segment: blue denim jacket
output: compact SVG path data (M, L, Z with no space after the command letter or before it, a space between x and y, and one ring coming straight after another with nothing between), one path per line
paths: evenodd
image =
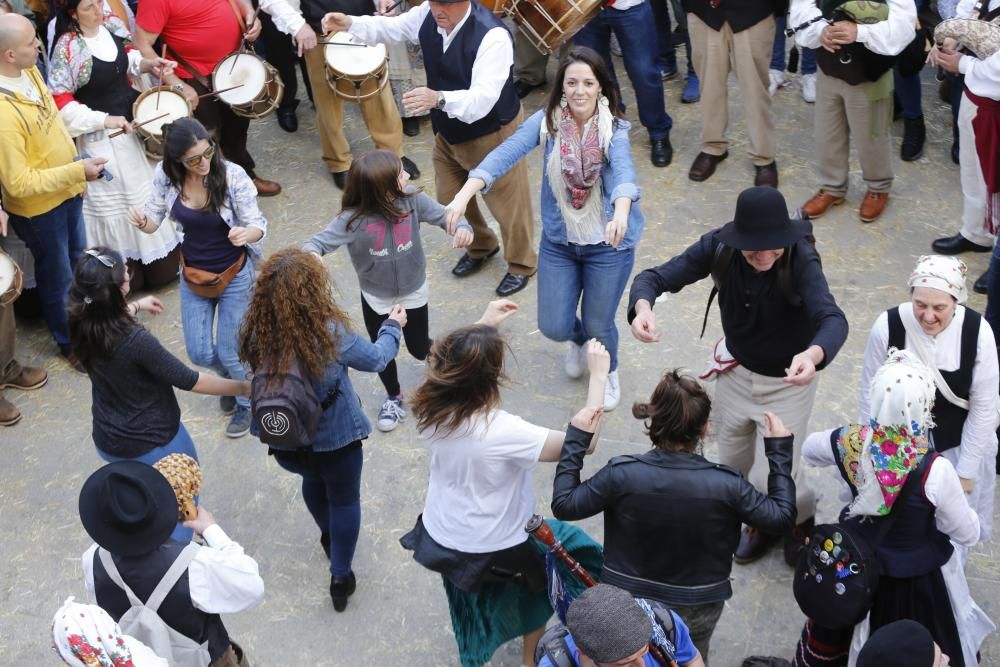
M620 197L628 197L633 203L629 214L627 231L617 250L625 250L635 247L643 234L644 219L637 205L641 192L636 183L636 176L632 161L628 134L630 123L616 118L612 138L601 174L602 192L606 219L611 221L614 211L614 201ZM469 178L478 178L485 182L484 192L489 190L497 178L501 177L529 152L539 144L541 125L544 119L544 110L539 110L525 121L515 133L487 155L481 163L469 173ZM549 182L546 166L554 144L552 136L548 134L543 156L541 202L542 231L548 241L565 246L568 242L565 223Z
M322 413L315 440L311 448L315 451L333 451L368 436L371 431L371 425L363 410L361 402L350 381L348 368L368 372L381 372L398 353L401 333L399 325L393 320L387 320L381 327L374 343L350 331L340 330L341 344L336 361L328 366L323 377L312 382L314 390L321 401L325 400L332 389L337 388L338 393L332 405Z

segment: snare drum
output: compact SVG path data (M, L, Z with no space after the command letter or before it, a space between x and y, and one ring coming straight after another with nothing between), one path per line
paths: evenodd
M23 274L20 268L9 255L0 250L0 307L6 306L14 302L21 293L23 285Z
M348 100L359 102L378 95L388 82L388 61L386 47L382 44L364 47L329 44L324 47L325 71L327 82L336 95ZM353 37L344 31L325 37L324 41L347 43L353 43Z
M182 94L168 86L158 86L144 91L133 104L133 122L137 125L146 121L151 121L135 128L135 132L142 140L145 154L152 159L160 161L163 157L163 126L181 118L192 116L191 105Z
M284 91L284 84L276 68L253 52L243 51L230 54L217 64L212 73L212 85L214 90L221 91L238 86L242 86L219 94L216 97L229 106L236 115L252 119L265 117L276 111L282 100Z
M590 21L599 11L605 0L506 0L504 11L513 18L518 28L541 53L550 54L570 39Z

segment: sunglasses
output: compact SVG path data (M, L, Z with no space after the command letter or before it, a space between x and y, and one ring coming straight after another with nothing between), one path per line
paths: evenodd
M115 260L111 257L101 254L96 249L87 249L83 252L87 255L96 259L107 268L113 268L115 265Z
M210 142L210 146L201 154L187 158L182 158L181 162L186 166L190 168L197 167L203 158L204 160L211 161L215 154L217 149L214 143Z

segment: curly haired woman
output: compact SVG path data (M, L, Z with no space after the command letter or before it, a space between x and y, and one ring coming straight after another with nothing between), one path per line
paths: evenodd
M310 381L317 396L326 403L312 445L296 451L269 450L281 467L302 477L302 496L321 533L320 543L329 558L331 577L330 592L335 611L342 612L357 585L352 563L360 529L360 485L362 466L362 442L371 433L371 426L350 383L348 368L369 372L381 372L396 356L407 311L394 305L373 343L353 332L347 315L334 300L328 274L317 256L295 248L286 248L272 255L263 265L240 333L239 358L255 371L264 368L275 375L286 371L293 362Z

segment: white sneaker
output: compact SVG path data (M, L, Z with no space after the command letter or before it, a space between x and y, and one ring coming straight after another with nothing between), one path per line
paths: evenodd
M808 103L814 103L816 98L816 74L808 74L801 77L800 85L802 98Z
M387 397L382 406L378 414L376 424L378 429L383 432L388 432L393 430L398 426L399 422L405 419L406 413L402 406L402 399L399 397Z
M785 82L785 76L783 71L779 70L769 69L769 81L768 92L770 96L773 96L778 89L784 86Z
M584 373L584 346L575 344L571 341L565 357L565 371L568 377L575 379L581 378Z
M617 370L609 372L604 394L604 410L607 412L613 411L618 405L620 401L620 388Z

